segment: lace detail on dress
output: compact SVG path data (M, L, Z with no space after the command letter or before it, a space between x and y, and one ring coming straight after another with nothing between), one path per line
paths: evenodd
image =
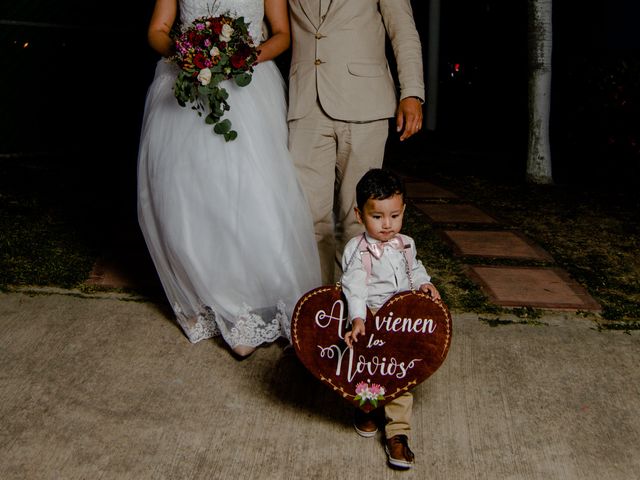
M276 314L276 319L281 327L281 335L285 338L290 342L291 340L291 323L289 318L286 313L285 307L286 307L284 302L280 300L277 305L278 312Z
M239 345L254 347L261 344L275 341L281 335L281 329L278 317L279 313L268 323L259 315L253 312L251 307L244 303L243 306L237 317L237 320L234 325L230 330L227 340L232 348Z
M239 345L256 347L264 343L270 343L282 336L290 341L291 336L289 318L285 310L285 305L284 301L278 301L273 319L268 323L248 305L244 303L233 324L227 324L223 319L219 318L211 307L205 305L201 306L201 310L198 314L191 316L184 313L178 304L174 304L173 309L179 323L183 328L190 342L194 343L221 335L232 349Z
M216 317L215 312L209 307L204 307L204 311L197 316L196 322L193 331L192 330L190 340L195 343L195 342L217 336L221 333L215 321Z
M209 306L202 306L201 312L191 318L183 312L178 304L174 304L173 309L179 322L183 328L190 342L194 343L220 335L221 332L217 325L215 312Z
M189 23L196 18L207 15L216 15L227 13L233 16L242 16L249 25L249 32L254 41L259 42L263 37L264 0L180 0L180 15L182 23Z

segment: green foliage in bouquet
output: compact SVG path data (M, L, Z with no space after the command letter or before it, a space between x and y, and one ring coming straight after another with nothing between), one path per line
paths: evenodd
M213 127L213 132L223 136L226 141L234 140L238 134L232 127L231 121L222 117L231 108L228 102L228 91L220 84L226 80L232 80L240 87L246 86L251 82L253 70L258 54L258 50L248 32L248 26L243 17L234 17L226 15L200 17L194 20L175 36L176 54L169 59L179 66L180 70L174 85L174 94L180 106L185 107L189 104L201 116L205 113L205 122Z

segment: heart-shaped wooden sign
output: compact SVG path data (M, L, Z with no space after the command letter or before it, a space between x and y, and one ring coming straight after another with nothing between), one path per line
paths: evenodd
M319 287L306 293L298 302L293 312L291 334L294 347L299 359L312 374L347 400L367 412L388 402L419 384L433 374L445 360L451 342L452 324L449 311L441 301L434 301L426 294L414 291L403 292L393 296L373 315L371 311L367 311L366 334L349 350L343 337L348 330L347 307L340 285Z

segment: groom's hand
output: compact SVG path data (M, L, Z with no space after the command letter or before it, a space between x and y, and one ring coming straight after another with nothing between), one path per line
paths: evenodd
M414 97L406 97L400 101L396 115L396 124L397 132L401 132L400 141L403 141L410 137L421 130L423 117L422 104L418 98Z

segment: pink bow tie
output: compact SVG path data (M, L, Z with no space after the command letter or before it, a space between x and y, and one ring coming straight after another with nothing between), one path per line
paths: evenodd
M395 249L400 250L404 249L404 245L400 237L397 236L385 242L379 242L371 244L367 244L367 249L376 259L380 259L384 251L384 246L387 245Z

